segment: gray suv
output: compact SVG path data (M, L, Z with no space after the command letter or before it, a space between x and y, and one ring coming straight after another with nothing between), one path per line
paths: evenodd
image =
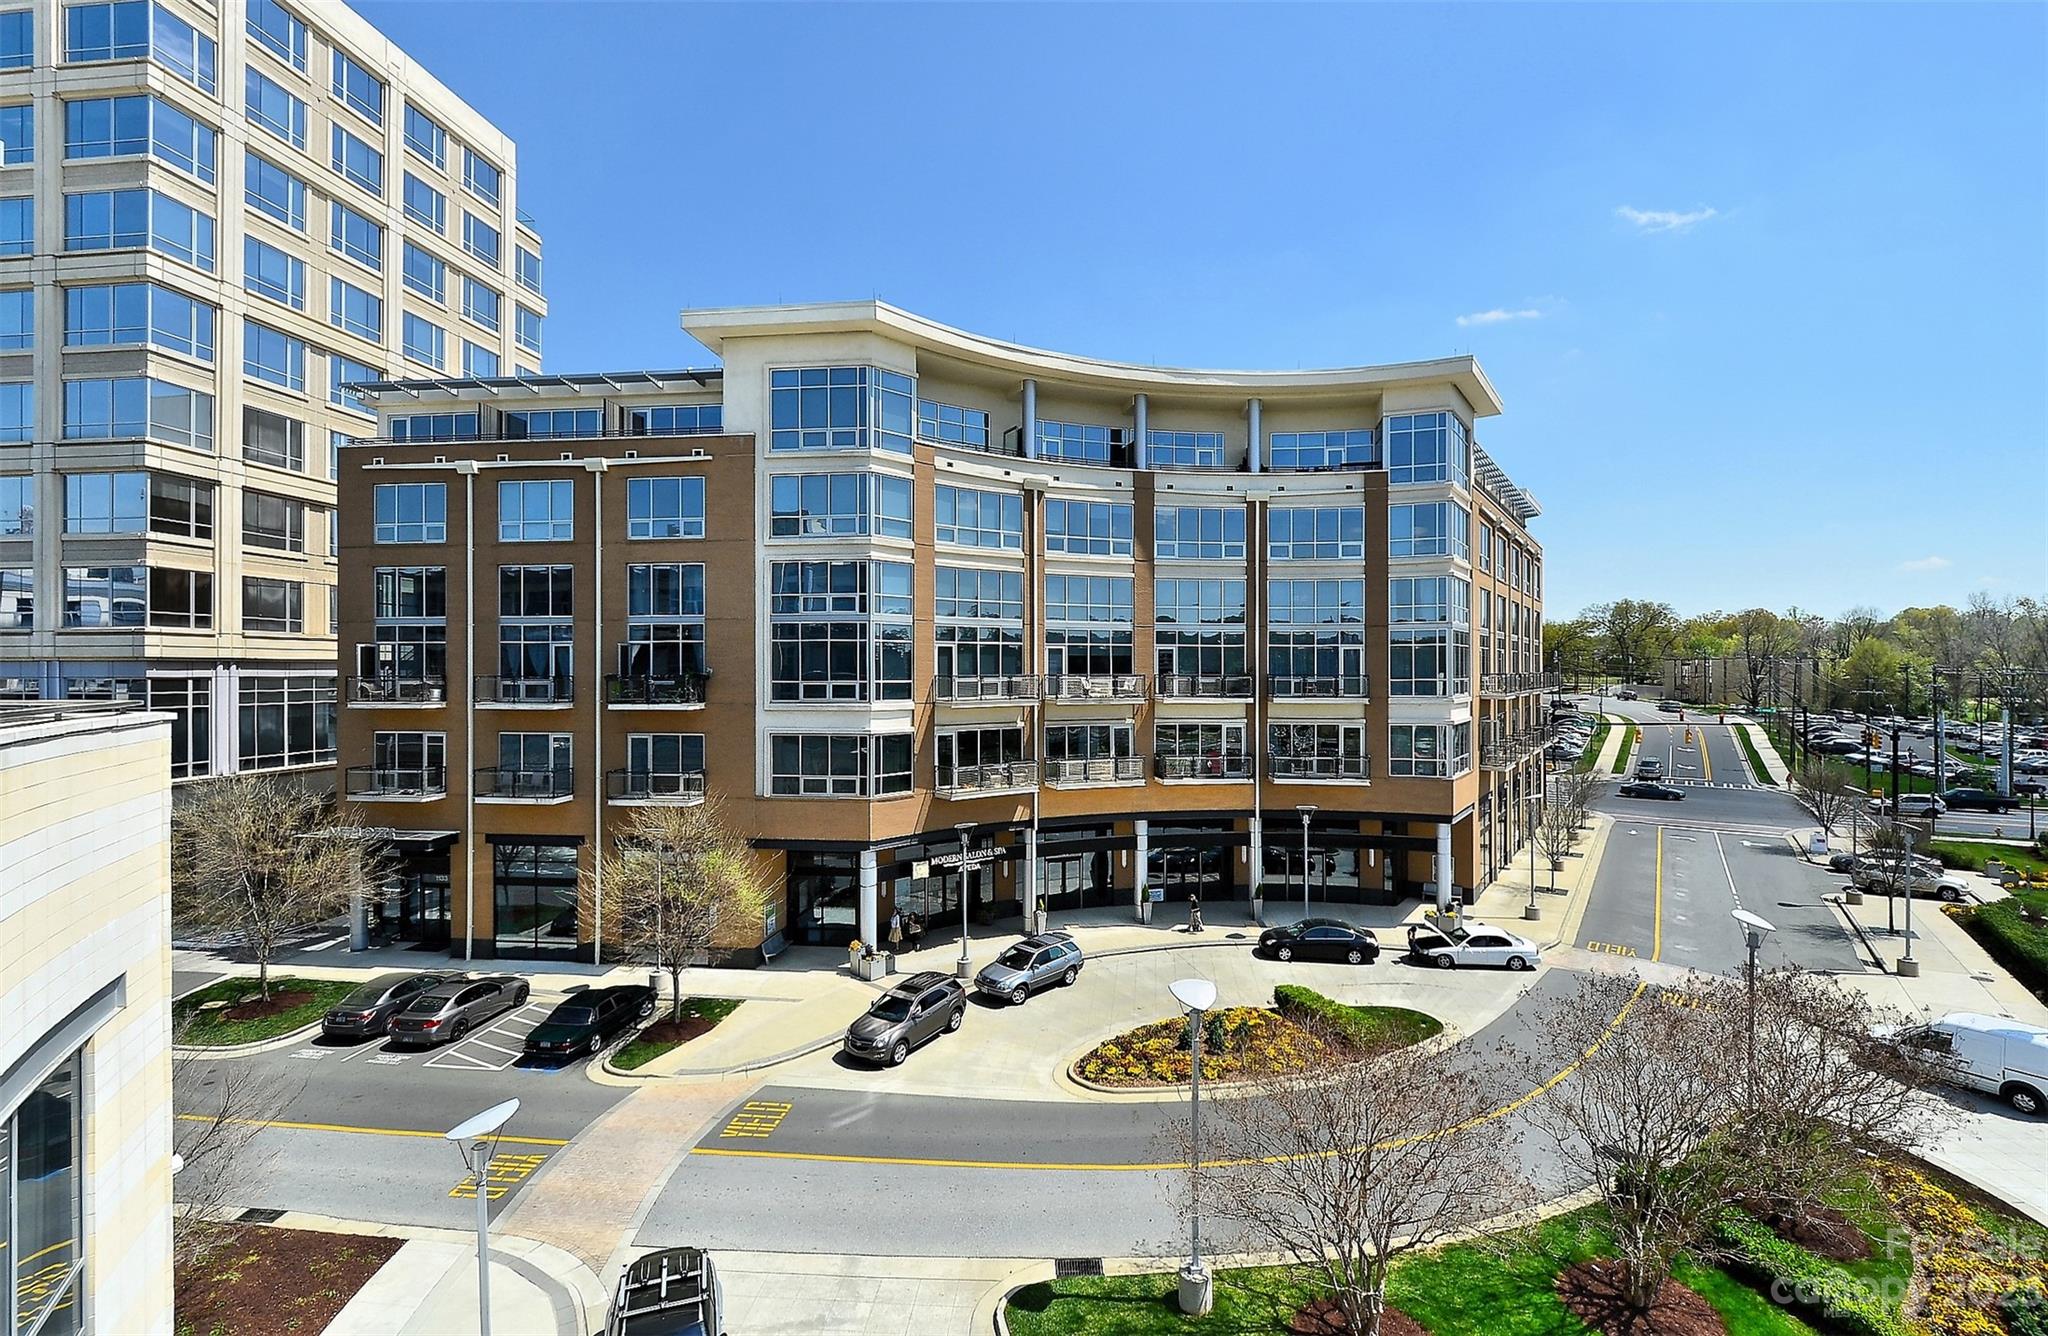
M383 974L361 986L322 1016L322 1035L331 1038L365 1038L385 1035L392 1017L425 991L442 984L459 980L461 976L447 973Z
M1083 953L1068 933L1054 931L1027 937L1005 950L998 959L982 969L975 978L976 988L984 994L1016 1004L1022 1004L1031 993L1055 983L1065 986L1075 983L1083 963Z
M897 1065L906 1060L911 1050L939 1033L958 1030L964 1019L966 996L964 988L949 975L927 971L909 977L878 998L868 1011L848 1027L842 1044L845 1054L870 1062Z

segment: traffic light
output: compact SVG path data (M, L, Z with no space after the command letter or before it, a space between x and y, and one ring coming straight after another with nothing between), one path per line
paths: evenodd
M1685 730L1684 739L1684 744L1690 746L1693 742L1693 731L1689 728Z

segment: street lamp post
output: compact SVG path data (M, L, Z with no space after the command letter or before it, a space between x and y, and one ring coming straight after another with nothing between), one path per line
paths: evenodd
M1535 794L1529 794L1527 802L1528 814L1525 821L1529 846L1530 868L1529 900L1524 912L1524 920L1535 921L1540 919L1541 912L1537 902L1537 825L1540 809L1540 798Z
M956 978L966 980L973 976L968 946L969 880L970 867L965 856L968 852L970 835L974 828L972 822L959 822L954 826L959 836L962 861L960 872L961 926L960 954L956 964Z
M1920 963L1914 955L1912 917L1914 867L1913 862L1913 830L1902 825L1899 830L1903 840L1903 855L1897 874L1903 886L1905 950L1896 967L1898 976L1902 978L1916 978L1920 972Z
M477 1241L479 1311L479 1336L491 1336L491 1318L489 1274L489 1198L487 1188L489 1168L504 1127L520 1108L520 1101L514 1098L493 1106L444 1133L445 1139L455 1144L475 1185Z
M1303 863L1302 883L1304 919L1309 916L1309 830L1311 817L1319 808L1314 804L1301 804L1296 806L1301 818Z
M1757 958L1758 951L1766 936L1774 930L1774 925L1755 914L1741 909L1735 909L1730 913L1744 931L1747 949L1748 1012L1747 1023L1747 1081L1750 1106L1754 1109L1756 1101L1756 1059L1755 1055Z
M1191 1115L1189 1172L1190 1182L1190 1253L1188 1262L1179 1272L1178 1304L1184 1315L1205 1316L1213 1306L1213 1279L1201 1255L1199 1179L1202 1164L1200 1131L1199 1102L1205 1013L1216 1004L1215 983L1205 979L1181 979L1170 984L1170 992L1188 1015L1191 1031Z

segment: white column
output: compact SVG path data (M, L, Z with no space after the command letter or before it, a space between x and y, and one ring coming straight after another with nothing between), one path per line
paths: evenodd
M1148 893L1149 838L1147 820L1139 820L1134 823L1136 847L1134 853L1134 894L1137 910L1137 920L1142 923L1149 923L1151 918L1151 906Z
M1022 413L1023 457L1037 459L1037 388L1035 379L1025 379L1022 388Z
M1025 833L1024 902L1026 923L1035 931L1043 930L1043 916L1040 898L1038 833L1035 828L1027 827Z
M1148 437L1148 395L1136 394L1133 402L1134 427L1133 456L1134 466L1141 469L1148 467L1147 443Z
M1449 823L1438 823L1436 832L1435 873L1437 906L1440 913L1450 911L1453 902L1451 836L1452 828Z
M878 912L878 876L876 854L873 849L862 849L858 856L859 899L857 914L857 932L859 940L872 949L879 949Z
M1248 470L1253 473L1263 472L1263 455L1262 408L1261 400L1254 398L1247 401L1246 415L1248 422Z
M1248 882L1254 897L1259 896L1263 865L1263 820L1256 813L1249 818L1249 842L1247 854Z
M210 770L213 775L228 775L238 769L238 734L239 670L231 665L217 663L212 670L209 699L211 747ZM217 593L217 597L226 597L225 593Z

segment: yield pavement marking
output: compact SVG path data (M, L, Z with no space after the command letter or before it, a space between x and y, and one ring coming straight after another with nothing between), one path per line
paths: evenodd
M500 1199L531 1177L548 1157L544 1154L521 1153L508 1155L494 1155L487 1166L482 1191L487 1201ZM450 1198L472 1200L478 1195L478 1184L475 1175L469 1175L456 1184L448 1194Z
M773 1134L791 1110L792 1106L789 1102L749 1100L733 1116L719 1134L721 1138L766 1138Z
M227 1124L265 1129L301 1130L334 1133L445 1140L445 1132L371 1127L310 1122L252 1119L227 1119ZM570 1141L563 1139L504 1135L496 1139L501 1143L556 1147L566 1146ZM198 1114L176 1114L177 1121L208 1123L215 1121L211 1116Z

